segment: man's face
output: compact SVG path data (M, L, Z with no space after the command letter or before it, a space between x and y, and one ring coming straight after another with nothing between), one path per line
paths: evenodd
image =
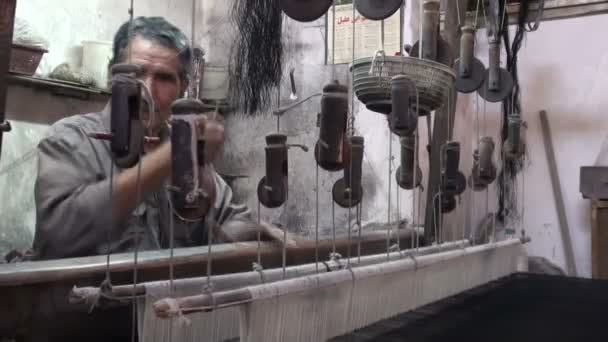
M173 102L181 96L187 85L179 76L179 59L176 51L144 38L138 37L134 37L131 42L131 47L130 56L126 57L124 62L130 63L138 65L142 68L143 72L140 78L146 85L155 103L155 111L154 115L155 119L151 126L153 132L157 132L159 125L170 117L170 107ZM151 116L146 105L142 110L142 119L145 121Z

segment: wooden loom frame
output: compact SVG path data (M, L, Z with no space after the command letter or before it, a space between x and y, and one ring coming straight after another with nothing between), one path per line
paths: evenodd
M20 333L27 332L40 318L45 317L44 304L50 303L56 312L52 318L73 329L81 328L76 313L83 315L88 311L68 303L68 295L73 287L99 286L105 277L106 269L106 256L89 257L17 263L0 265L0 337L12 337ZM240 242L236 243L213 245L211 258L214 275L251 271L253 262L257 260L258 242ZM206 247L175 248L173 262L175 278L199 277L206 275L206 265L209 258ZM168 279L171 260L169 250L140 252L138 264L138 278L142 282ZM109 269L114 285L132 285L133 253L123 253L111 255ZM315 262L315 241L298 241L296 246L286 246L286 265L298 265ZM361 256L386 252L387 231L362 232L361 241ZM281 268L283 248L281 244L276 242L261 242L260 253L263 266L267 268ZM418 233L414 230L403 229L390 235L393 242L399 238L404 246L410 246ZM320 261L327 261L333 247L332 240L321 240L318 247ZM349 242L341 236L336 242L336 251L346 257ZM359 239L355 237L350 241L352 256L356 258ZM420 246L424 245L422 234L420 234Z

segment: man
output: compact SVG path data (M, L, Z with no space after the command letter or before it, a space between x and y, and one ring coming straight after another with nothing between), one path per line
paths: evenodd
M50 128L48 136L41 141L38 147L39 164L35 190L37 220L33 251L37 259L51 259L83 256L130 251L135 248L135 236L139 236L138 250L169 248L170 218L174 218L174 247L203 245L207 243L207 229L214 223L221 227L234 227L235 222L247 222L250 217L246 207L232 203L232 191L209 163L201 169L201 180L207 193L216 193L211 204L189 212L171 212L166 189L171 172L171 141L164 141L154 146L144 146L145 153L138 164L128 169L121 169L114 165L112 191L110 199L110 178L112 162L109 142L90 138L89 132L110 132L110 108L108 104L102 112L70 117L59 121ZM183 94L187 87L191 52L184 34L161 17L140 17L122 25L115 35L111 65L118 63L138 64L144 71L140 78L149 90L156 108L155 114L143 109L142 119L151 125L147 135L158 136L169 118L171 104ZM202 115L199 123L204 132L207 159L211 161L216 157L224 139L223 124Z

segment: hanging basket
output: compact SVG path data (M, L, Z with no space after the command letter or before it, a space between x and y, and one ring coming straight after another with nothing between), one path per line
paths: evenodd
M414 83L418 91L420 116L440 108L445 102L450 91L454 85L456 76L453 70L442 64L432 61L412 57L390 56L385 56L381 53L375 57L366 57L355 60L351 69L354 74L354 90L357 97L369 110L385 114L390 114L392 105L391 98L391 78L401 73ZM412 100L412 106L416 106L415 96Z

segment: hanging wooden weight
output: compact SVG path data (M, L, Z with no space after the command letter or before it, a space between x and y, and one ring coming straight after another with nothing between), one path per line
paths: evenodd
M368 19L375 20L382 20L386 19L390 17L400 9L403 5L404 1L402 0L355 0L354 4L358 12L363 16Z
M466 178L463 173L459 171L460 148L460 144L454 141L450 141L445 144L442 149L442 183L441 185L443 193L453 196L462 194L466 188Z
M279 207L285 203L287 197L288 173L288 155L287 136L282 134L271 134L265 137L267 145L265 149L266 161L266 175L260 181L257 189L258 197L262 205L268 208L275 208Z
M401 150L401 164L398 168L395 175L397 184L403 189L410 190L414 188L414 179L415 177L416 187L420 186L422 181L422 172L418 164L416 167L416 173L414 177L415 151L416 146L415 137L413 136L408 136L400 138Z
M422 25L422 59L432 60L446 65L451 66L454 58L450 45L443 39L439 33L440 5L439 1L435 0L426 0L423 4ZM420 58L419 52L420 48L420 41L417 41L412 47L410 51L410 56Z
M480 137L479 148L473 166L471 184L472 187L476 188L480 188L485 185L486 186L492 183L496 179L497 173L496 166L493 164L492 157L494 150L494 143L492 137Z
M455 86L456 90L462 93L471 93L479 89L483 83L485 76L485 68L482 62L474 56L475 29L470 26L464 26L462 29L462 33L460 43L460 58L455 61L455 68L457 75Z
M364 151L364 138L359 136L354 136L350 138L351 160L344 168L344 177L338 180L334 185L332 189L332 193L333 199L340 207L347 208L356 206L361 202L363 191L361 183L362 179L362 166Z
M507 98L511 93L514 85L512 76L508 71L500 67L500 40L497 38L491 38L489 42L489 68L486 70L483 84L478 91L479 95L488 102L501 102Z
M348 88L336 82L326 85L323 89L323 94L321 100L321 112L319 115L319 138L315 146L315 159L319 166L327 171L338 171L344 168L345 162L348 157L348 140L346 136L346 132L348 108Z
M205 163L204 146L205 148L204 140L200 139L199 124L194 122L194 116L203 114L205 111L204 105L200 100L192 99L178 99L172 103L171 108L172 115L171 120L171 144L172 174L171 174L173 206L177 209L194 209L199 208L202 203L209 194L205 194L201 187L198 171Z
M409 80L405 75L396 75L391 80L391 93L392 109L390 114L388 117L390 130L395 134L402 137L412 135L417 128L418 122L418 116L417 111L412 110L411 102L412 96L415 101L416 96L415 91L416 91L414 83Z
M473 154L473 165L471 174L468 179L468 184L471 189L476 192L482 191L486 189L488 184L487 184L479 178L479 151L475 150Z
M111 69L112 78L111 89L112 93L110 107L111 105L110 122L111 136L110 147L115 164L122 168L129 168L135 165L139 160L140 155L143 150L144 128L140 118L141 110L141 86L137 81L137 76L142 72L139 66L131 64L116 64Z
M525 145L522 140L521 135L522 120L520 114L512 114L508 116L508 137L504 144L505 156L509 159L516 159L520 157L524 154L525 150Z
M333 0L281 0L282 11L289 17L300 22L309 22L314 21L322 17L329 9L333 3Z

